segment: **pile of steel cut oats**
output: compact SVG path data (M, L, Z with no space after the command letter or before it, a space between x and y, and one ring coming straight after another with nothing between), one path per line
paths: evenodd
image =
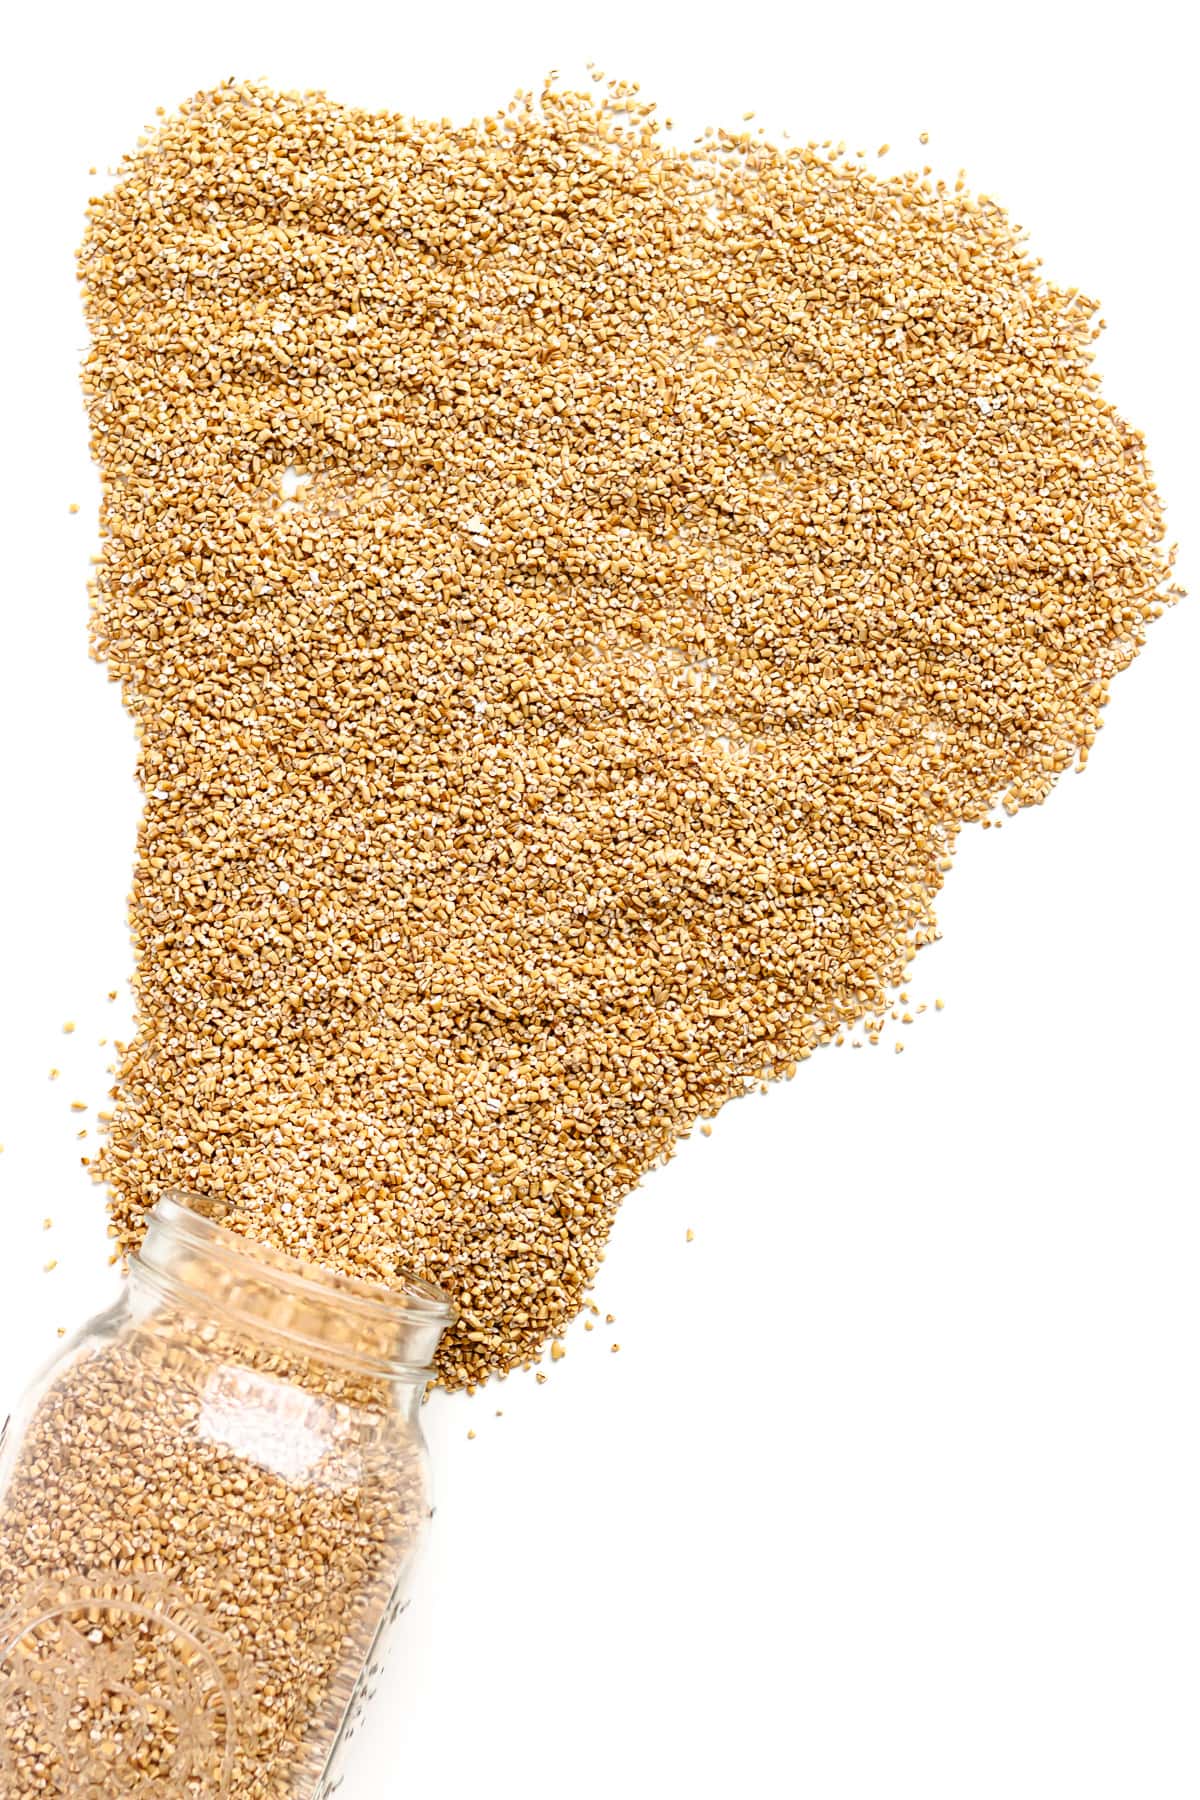
M138 725L145 802L132 899L138 1015L101 1164L121 1246L139 1241L145 1208L172 1183L224 1196L234 1228L330 1266L386 1280L411 1267L445 1286L462 1310L440 1358L451 1386L528 1361L579 1307L621 1199L699 1116L794 1063L880 1002L925 937L957 830L995 806L1034 803L1092 742L1111 677L1129 662L1171 591L1158 505L1140 438L1101 397L1092 363L1095 303L1047 283L1001 207L918 174L880 175L819 146L777 147L744 129L676 145L633 88L543 92L459 127L232 84L194 97L128 157L112 190L92 203L80 264L92 341L84 384L104 490L93 638Z

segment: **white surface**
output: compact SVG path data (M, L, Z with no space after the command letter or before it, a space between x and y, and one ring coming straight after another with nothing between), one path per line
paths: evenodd
M527 1376L428 1408L442 1504L403 1645L346 1800L389 1800L403 1792L510 1800L804 1795L805 1800L1194 1800L1200 1789L1200 1451L1200 1210L1194 1157L1197 1005L1194 746L1200 601L1159 622L1141 661L1120 680L1088 772L1000 833L968 832L940 908L945 940L917 961L912 999L948 1001L905 1032L907 1049L823 1052L788 1086L729 1111L625 1208L597 1296L617 1325L576 1331L543 1388ZM116 693L85 655L86 579L95 497L74 373L83 340L72 262L85 196L154 111L233 72L415 113L468 115L587 57L633 78L686 126L734 122L752 106L770 131L838 139L967 176L1026 223L1050 273L1104 298L1106 391L1147 434L1187 582L1197 585L1193 71L1179 7L1144 3L1129 13L1036 7L687 8L520 9L473 2L456 6L31 8L10 22L5 114L5 640L0 672L3 1024L0 1040L0 1407L110 1287L102 1199L79 1166L72 1097L104 1104L103 1036L127 1022L123 912L136 816L130 731Z

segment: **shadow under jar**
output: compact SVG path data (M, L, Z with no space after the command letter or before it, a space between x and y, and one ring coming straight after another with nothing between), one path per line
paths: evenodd
M18 1800L322 1800L340 1786L340 1755L430 1511L428 1468L419 1410L431 1360L454 1309L435 1287L412 1278L388 1289L325 1272L224 1230L198 1198L173 1194L155 1207L120 1301L72 1340L30 1394L0 1440L0 1796Z

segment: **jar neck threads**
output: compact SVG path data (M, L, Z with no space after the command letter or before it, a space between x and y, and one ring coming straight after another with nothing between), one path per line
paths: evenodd
M129 1259L134 1288L148 1289L235 1321L246 1330L275 1338L372 1375L424 1385L442 1332L455 1316L454 1306L432 1283L405 1275L392 1287L366 1282L310 1264L224 1228L212 1215L214 1206L202 1197L175 1191L164 1196L150 1212L142 1245Z

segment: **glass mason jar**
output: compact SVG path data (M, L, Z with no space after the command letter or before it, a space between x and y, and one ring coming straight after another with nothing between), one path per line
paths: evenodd
M0 1438L0 1796L13 1800L322 1800L341 1786L341 1752L378 1667L383 1635L401 1609L401 1584L431 1510L420 1404L437 1343L454 1310L435 1287L414 1279L387 1289L321 1271L222 1229L200 1200L171 1195L155 1207L120 1300L67 1345Z

